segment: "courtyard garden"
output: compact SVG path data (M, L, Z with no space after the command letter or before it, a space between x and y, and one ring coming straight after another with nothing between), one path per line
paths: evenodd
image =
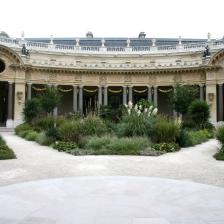
M61 116L53 117L53 111L60 101L60 93L56 90L52 88L46 87L46 91L38 97L26 101L23 113L25 122L15 129L16 134L30 141L35 141L39 144L49 146L57 150L69 153L73 155L142 155L157 156L166 153L178 151L182 147L190 147L204 142L217 135L217 139L223 143L224 137L224 127L219 128L216 135L215 129L209 121L209 117L210 111L209 106L205 101L197 100L197 89L191 86L184 86L176 85L176 91L169 98L178 116L175 118L166 116L158 113L158 109L154 106L152 102L142 99L135 104L131 102L116 109L106 106L102 106L98 109L87 115L83 116L76 112ZM214 157L218 159L223 158L223 149Z

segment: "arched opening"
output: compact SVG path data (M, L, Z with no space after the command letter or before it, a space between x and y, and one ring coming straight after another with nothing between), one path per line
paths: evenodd
M97 112L98 104L98 87L96 86L86 86L84 87L83 88L83 111L84 115L88 115L90 113L95 113Z
M4 72L5 68L5 64L3 60L0 59L0 73Z
M170 101L170 97L169 94L173 91L173 87L169 86L159 86L158 89L158 110L160 114L166 115L170 117L174 116L173 115L173 109Z
M147 100L148 96L148 87L146 86L134 86L133 89L133 103L135 104L141 100L142 99L143 99Z
M114 108L119 108L120 104L121 106L123 102L122 101L123 88L120 86L112 86L108 87L108 106L109 104L112 108L116 109Z

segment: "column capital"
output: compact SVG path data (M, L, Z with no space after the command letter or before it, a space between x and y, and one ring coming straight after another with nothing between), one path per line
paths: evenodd
M25 83L29 86L30 86L34 83L29 82Z
M204 84L199 84L199 87L204 87L206 85Z
M8 83L9 85L14 84L14 81L8 81Z
M218 83L219 86L222 86L224 84L222 83Z

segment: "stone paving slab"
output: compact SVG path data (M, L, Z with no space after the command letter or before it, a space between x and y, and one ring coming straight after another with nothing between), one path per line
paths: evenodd
M224 224L224 188L184 181L172 180L159 178L137 177L123 177L80 177L53 179L29 182L7 186L0 188L0 223L9 224L75 224L160 224Z

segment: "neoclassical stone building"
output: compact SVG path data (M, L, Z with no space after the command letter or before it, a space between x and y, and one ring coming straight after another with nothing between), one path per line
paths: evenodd
M46 84L58 89L62 94L62 102L54 112L59 115L74 111L79 111L85 114L101 105L111 105L115 107L130 100L135 102L142 98L153 101L161 113L175 115L168 101L168 92L174 91L174 86L178 83L198 86L200 95L198 97L208 102L211 108L211 122L222 121L224 116L223 107L224 59L224 40L212 40L209 34L207 39L172 39L160 38L156 39L146 38L144 33L140 33L139 38L94 38L91 32L84 38L24 38L12 39L3 34L0 38L0 126L13 127L22 122L22 111L25 100L35 96L45 90ZM205 47L210 48L207 52Z

